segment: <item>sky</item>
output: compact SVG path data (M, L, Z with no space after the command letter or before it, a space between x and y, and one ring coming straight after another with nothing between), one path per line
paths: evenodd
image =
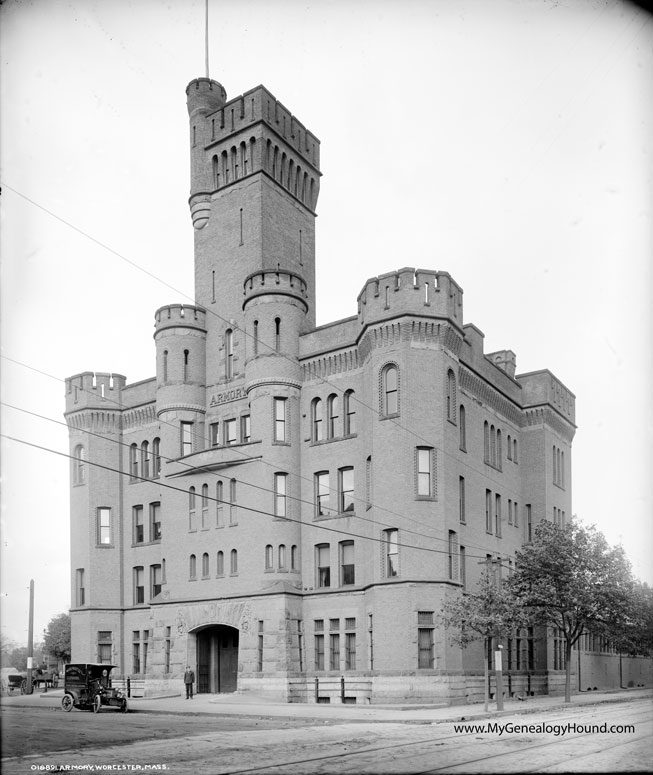
M652 584L652 271L653 20L635 4L598 0L209 0L209 71L232 98L262 83L320 139L322 176L317 221L317 321L321 324L356 314L356 298L367 278L406 266L448 271L464 289L464 320L485 332L485 352L513 349L519 374L548 367L575 395L577 430L573 448L573 512L587 524L596 524L611 544L622 544L638 577ZM86 370L125 374L131 383L154 375L153 319L157 307L193 298L193 231L188 210L189 156L185 86L205 73L204 0L6 0L1 6L1 344L1 623L3 637L26 644L30 578L35 580L35 635L69 606L69 463L64 415L64 378Z

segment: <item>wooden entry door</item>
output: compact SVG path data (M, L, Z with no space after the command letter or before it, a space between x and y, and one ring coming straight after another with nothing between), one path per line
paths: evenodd
M228 693L237 691L238 648L239 640L239 633L237 629L227 626L220 625L207 628L197 634L197 693Z

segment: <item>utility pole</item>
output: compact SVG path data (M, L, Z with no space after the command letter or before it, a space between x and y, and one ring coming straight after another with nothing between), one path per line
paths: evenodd
M502 652L503 646L499 644L495 653L495 685L497 710L503 710L503 692L502 669Z
M34 607L34 581L33 578L30 582L29 615L28 635L27 654L27 683L26 690L28 694L32 694L33 690L32 679L33 657L33 629Z

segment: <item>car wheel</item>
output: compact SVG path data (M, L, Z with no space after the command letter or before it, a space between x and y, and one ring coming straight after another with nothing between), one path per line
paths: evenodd
M63 697L61 702L62 708L65 712L70 712L73 708L74 704L72 696L66 693Z
M101 697L100 695L96 695L96 696L93 703L93 712L95 713L99 713L101 708Z

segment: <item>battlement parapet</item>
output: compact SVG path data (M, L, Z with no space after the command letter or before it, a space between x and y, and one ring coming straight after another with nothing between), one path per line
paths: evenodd
M118 410L122 409L121 398L121 392L126 384L126 376L118 374L87 371L70 377L65 380L66 404L66 413L82 408L101 405L107 409L114 408Z
M571 423L575 423L575 395L558 379L548 369L516 375L516 379L523 389L523 403L524 407L540 406L547 403L552 406Z
M503 350L490 353L485 355L492 363L505 372L512 378L515 379L516 367L516 354L510 350Z
M408 267L368 279L358 297L358 315L361 325L400 314L420 314L448 318L461 327L463 318L462 298L463 290L447 272L419 269Z
M255 298L267 295L283 295L292 297L298 300L308 309L308 289L305 280L297 273L287 269L279 268L277 270L263 269L248 275L244 282L244 296L243 309Z
M207 149L223 141L230 136L259 122L264 122L305 160L318 170L320 162L320 140L263 86L260 85L234 98L207 114L206 119L209 126Z
M225 104L227 95L223 86L218 82L205 77L192 80L188 85L186 89L188 114L192 117L195 113L206 113L213 112L221 108Z
M204 308L191 305L173 304L159 308L155 314L155 337L161 332L170 328L190 328L195 329L201 332L206 332L206 312Z

